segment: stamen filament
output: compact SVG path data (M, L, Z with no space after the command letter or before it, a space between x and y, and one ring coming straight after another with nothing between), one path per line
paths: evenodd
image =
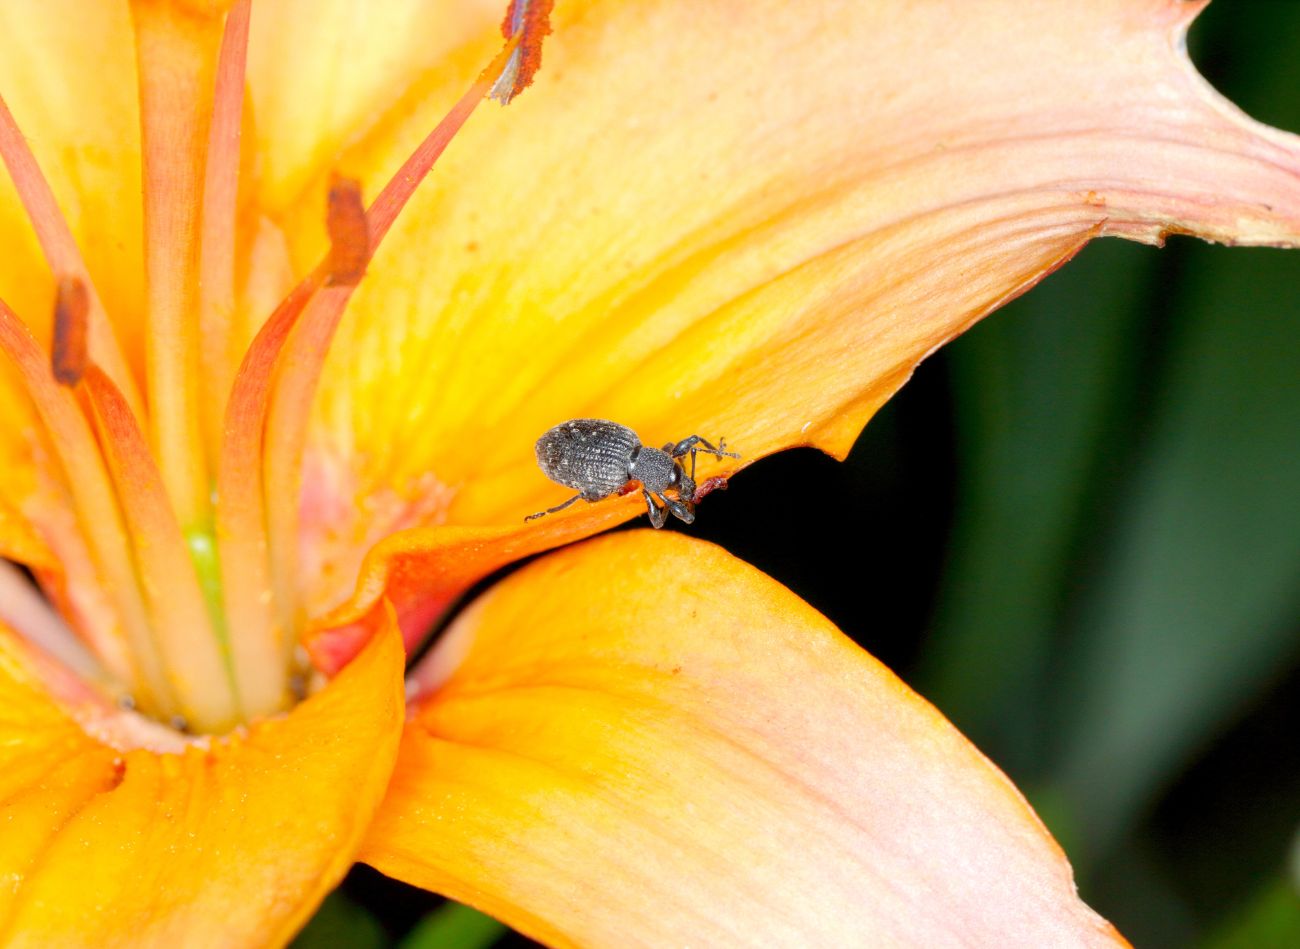
M26 143L0 99L0 151L34 224L58 285L52 353L46 357L25 324L0 300L0 349L12 358L54 447L89 556L111 600L131 655L130 684L140 705L159 718L181 715L201 731L223 731L249 716L274 713L287 705L289 661L299 623L298 549L302 461L314 394L341 317L377 246L449 142L489 92L507 101L530 77L550 2L515 0L508 16L508 42L462 98L414 152L366 211L355 183L342 181L330 192L330 256L277 307L235 369L234 333L241 127L251 0L189 6L169 0L129 0L136 38L143 161L148 415L72 236ZM96 663L52 610L34 610L35 587L0 560L0 618L10 617L35 642L81 676L103 678L104 661Z
M267 545L267 522L262 480L261 452L274 365L296 321L323 278L316 273L298 285L261 328L244 357L231 390L218 469L216 517L216 543L220 562L227 623L238 633L232 640L233 661L245 708L249 715L266 714L280 707L286 698L286 658L292 646L292 625L287 625L273 593Z
M55 698L66 708L101 715L109 714L114 711L122 696L120 688L115 689L112 684L85 677L59 659L55 658L20 626L14 624L11 631L18 635L7 635L11 630L5 628L0 619L0 667L18 655L23 667L34 672L51 696ZM0 592L8 594L7 584L0 578Z
M85 289L88 307L88 344L91 358L103 366L139 417L143 417L143 404L135 380L128 367L112 324L107 316L71 230L59 207L51 189L4 100L0 96L0 157L8 170L47 261L56 279L72 279L80 282Z
M225 410L224 395L230 392L239 360L232 331L236 309L235 274L241 131L251 0L238 0L228 13L218 59L204 182L199 265L199 314L203 384L204 429L210 458L214 467L219 453Z
M354 287L343 285L324 288L313 296L286 345L280 361L268 418L263 473L265 479L267 522L272 582L281 611L297 629L301 606L298 595L298 549L301 485L301 463L306 441L307 423L316 385L336 329Z
M0 620L84 682L103 682L105 675L102 666L81 642L38 590L18 569L4 560L0 560Z
M146 367L152 442L162 479L182 527L189 528L210 523L210 488L201 431L199 340L197 309L198 245L202 189L217 58L222 29L221 17L187 10L168 0L131 0L131 10L136 33L143 154L145 256L148 320Z
M44 508L39 531L24 514L0 497L0 557L26 566L45 595L47 608L60 617L72 617L74 635L97 660L107 677L120 684L119 692L130 692L127 684L136 681L126 638L107 592L91 579L99 576L79 528L75 510ZM4 595L0 593L0 616L4 613ZM74 577L87 578L92 583L76 582Z
M70 494L95 566L115 603L135 666L131 682L140 705L170 716L178 707L165 674L138 582L133 551L93 434L70 392L56 384L47 359L27 327L5 303L0 300L0 349L11 358L44 424L64 472L64 483Z
M320 290L306 310L278 362L274 396L268 421L265 451L266 504L273 583L278 599L296 620L300 607L297 598L297 543L300 515L301 469L309 416L317 385L336 329L356 285L338 279L337 284ZM461 98L416 149L380 193L365 215L369 227L368 256L372 256L417 188L454 137L493 86L520 43L521 35L514 35Z
M170 504L159 472L133 415L106 375L94 364L88 366L83 380L101 430L106 458L135 546L145 594L165 664L183 715L200 730L223 731L241 719L229 656L220 648L188 547Z
M475 82L415 150L382 190L368 210L371 231L370 244L373 254L418 186L428 174L439 157L492 87L522 41L522 33L517 33L505 43L502 49L481 73Z

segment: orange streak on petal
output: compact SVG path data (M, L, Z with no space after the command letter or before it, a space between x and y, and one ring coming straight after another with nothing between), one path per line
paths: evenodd
M78 520L102 583L108 588L122 623L136 667L133 672L140 705L167 715L175 710L174 697L167 681L134 569L133 553L114 494L90 427L69 393L58 385L51 374L48 361L27 328L5 304L0 301L0 350L7 354L16 366L45 426L64 473L64 480L76 506Z
M37 945L131 944L280 944L287 941L353 862L357 846L389 779L400 735L403 708L401 644L391 630L336 679L289 714L219 737L188 743L181 754L115 750L91 738L46 696L33 672L0 633L0 826L0 861L8 884L0 890L0 943L19 935Z
M99 367L92 365L86 371L85 383L102 431L106 459L130 531L146 597L169 678L175 690L182 714L199 731L219 731L230 727L241 718L239 702L195 572L194 564L145 439L123 398Z
M168 0L131 0L131 12L136 34L143 149L145 244L149 333L146 362L152 441L164 482L181 523L187 528L207 523L209 488L200 429L198 287L200 216L206 149L222 22L218 16L184 11Z
M360 857L390 875L471 903L552 945L713 945L1124 946L1116 932L1078 900L1066 858L1011 783L930 706L792 593L714 546L669 534L633 532L600 539L544 558L496 586L457 620L433 655L443 681L414 710L387 798Z
M137 413L142 412L142 402L133 376L127 367L120 344L91 280L87 267L66 220L62 214L52 191L4 100L0 96L0 156L7 168L35 230L43 252L56 278L76 281L86 290L88 309L87 318L90 354L103 366Z

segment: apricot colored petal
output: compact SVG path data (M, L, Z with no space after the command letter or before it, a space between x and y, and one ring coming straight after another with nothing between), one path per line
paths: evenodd
M930 352L1061 264L1093 237L1107 233L1155 243L1172 230L1228 242L1293 244L1300 240L1300 143L1253 122L1207 87L1182 50L1186 26L1201 4L1172 0L1059 0L1030 4L756 0L740 9L725 0L594 3L559 3L538 81L508 109L482 111L453 143L373 261L335 344L310 443L308 469L337 496L309 499L343 549L365 549L373 511L399 510L387 525L511 526L566 496L536 471L531 444L544 429L569 417L600 416L623 421L655 445L693 433L726 439L749 459L804 443L842 456L870 416ZM430 74L423 98L388 116L342 155L339 165L373 194L500 38L485 34L476 54L453 57L463 75ZM319 257L322 177L286 223L301 268ZM639 512L630 498L606 518L564 512L570 539ZM314 603L334 606L347 583Z
M788 590L710 544L648 531L613 535L550 555L505 580L465 611L418 675L431 692L417 704L408 723L390 791L362 848L361 859L390 875L473 904L547 943L559 945L766 945L1071 946L1124 944L1113 929L1078 900L1064 856L1012 784L929 705Z
M401 647L392 629L376 637L353 665L287 716L253 724L244 731L188 745L178 753L115 749L93 738L49 697L12 635L0 629L0 827L0 942L18 945L190 945L273 944L285 942L352 863L358 842L384 792L397 751L403 708ZM104 723L90 718L85 727L93 730Z

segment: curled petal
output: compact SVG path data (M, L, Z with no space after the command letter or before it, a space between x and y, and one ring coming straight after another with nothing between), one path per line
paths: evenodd
M394 762L402 716L401 645L391 628L372 643L345 672L287 716L264 721L221 738L170 746L168 751L110 746L86 734L92 729L119 743L135 734L86 709L80 724L52 699L11 633L0 628L0 827L0 943L19 935L34 945L137 944L200 945L214 941L243 944L286 941L352 863L356 844L382 795Z
M362 851L362 858L386 873L470 903L553 945L1117 945L1124 940L1077 899L1068 863L1016 789L938 713L792 593L715 547L678 536L639 532L614 535L548 556L497 585L460 617L417 676L424 691L408 723L392 785Z
M1252 122L1207 87L1182 49L1187 24L1202 4L1172 0L1055 0L1032 4L756 0L739 8L724 0L599 3L558 3L541 73L527 95L509 108L480 114L454 143L373 261L336 343L308 450L333 496L308 500L340 550L365 549L378 511L398 510L385 527L444 525L468 530L460 548L448 533L421 534L401 546L407 561L426 542L428 570L449 551L480 576L500 564L501 545L536 550L545 521L524 527L522 517L565 499L535 468L531 443L543 430L569 417L598 416L623 421L654 446L694 433L726 439L749 460L793 445L814 445L838 456L927 354L1039 280L1098 234L1156 242L1172 231L1228 242L1294 244L1300 240L1300 149L1295 138ZM382 183L465 77L434 73L417 102L392 110L340 162L370 190ZM632 497L592 514L580 504L556 517L569 540L636 515L642 506ZM321 250L316 192L287 215L298 260L312 261ZM318 557L338 579L314 596L314 613L340 603L360 565L310 539ZM388 565L372 559L352 607L364 613ZM477 56L463 56L465 75L500 41L486 30Z
M595 534L628 517L617 502L609 502L562 521L549 521L536 528L444 526L405 530L383 540L367 553L357 589L350 601L314 620L302 638L316 668L327 674L335 674L353 658L383 621L388 603L396 612L408 649L414 649L436 619L472 584L494 568L571 541L576 536Z

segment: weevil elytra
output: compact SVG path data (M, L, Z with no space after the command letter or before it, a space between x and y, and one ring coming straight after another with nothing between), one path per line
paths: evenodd
M696 454L701 452L719 457L740 458L736 453L726 451L725 438L715 446L697 434L659 449L644 446L635 432L626 426L604 419L573 419L552 428L540 437L535 446L538 465L551 481L578 490L578 494L557 506L528 516L527 521L557 512L580 500L593 502L641 488L653 528L662 528L669 512L685 523L693 523L695 502L714 489L725 486L725 479L711 478L697 489L695 478ZM679 459L690 455L691 469L688 475Z

